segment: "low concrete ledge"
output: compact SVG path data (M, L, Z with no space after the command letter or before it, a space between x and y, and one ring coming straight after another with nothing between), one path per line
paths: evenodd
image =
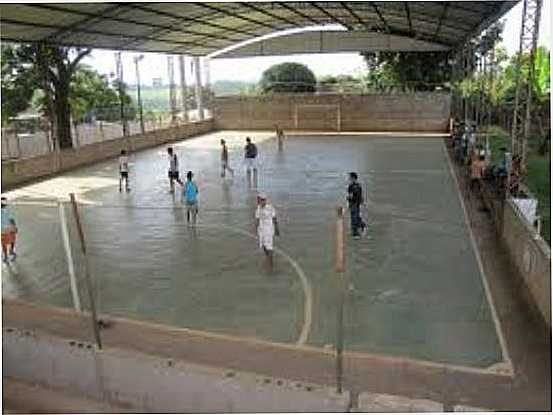
M281 379L200 365L113 348L98 349L90 343L57 337L31 330L22 330L7 327L3 329L3 353L4 375L28 382L37 382L49 387L64 388L94 399L117 405L129 406L138 411L167 413L202 412L206 413L299 412L348 412L350 400L350 393L336 394L331 388L302 382L293 382Z
M2 161L2 189L5 191L34 180L40 179L48 176L118 156L124 147L131 152L153 147L167 143L185 139L190 137L212 131L214 127L213 118L203 121L193 122L173 127L120 138L93 143L74 149L68 149L34 157L6 161Z
M444 408L442 404L434 401L423 399L412 399L400 396L385 394L363 393L359 395L358 412L368 412L372 413L377 412L383 413L414 412L444 412Z

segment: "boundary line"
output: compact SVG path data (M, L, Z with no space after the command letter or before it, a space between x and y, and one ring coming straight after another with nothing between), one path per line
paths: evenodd
M296 261L291 258L288 254L275 245L274 248L275 252L285 258L292 266L296 272L300 280L304 293L304 320L301 332L296 342L296 345L304 345L307 341L312 326L313 306L313 298L312 287L307 277L302 269ZM227 225L212 225L196 224L196 228L208 228L219 229L221 228L250 237L257 240L257 236L247 231Z
M461 192L461 188L444 142L440 144L448 164L450 173L456 185L456 192L462 208L466 225L468 229L472 247L475 255L480 272L480 276L483 283L485 293L491 312L502 353L502 357L505 363L508 365L510 373L514 374L514 369L511 358L510 359L506 342L491 293L482 261L471 225L469 215Z

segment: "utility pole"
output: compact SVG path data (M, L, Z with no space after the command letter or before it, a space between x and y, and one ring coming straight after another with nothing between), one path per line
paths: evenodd
M144 122L143 115L143 107L141 97L141 87L139 67L139 63L144 57L144 55L140 54L142 55L136 56L134 58L135 68L136 72L137 90L137 101L139 109L139 113L141 133L144 134L145 132Z

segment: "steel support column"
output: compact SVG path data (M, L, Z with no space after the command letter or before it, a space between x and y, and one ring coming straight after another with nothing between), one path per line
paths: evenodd
M128 123L126 113L124 100L125 90L124 92L123 69L121 52L115 52L116 68L116 75L117 83L119 98L120 109L120 113L123 135L125 137L129 135L128 127Z
M189 118L188 116L187 93L186 76L185 63L185 59L184 55L180 55L179 58L180 80L181 96L181 100L182 110L184 114L184 122L188 122Z
M520 156L522 160L522 166L525 165L527 140L528 140L531 117L532 103L532 87L535 73L534 63L538 37L541 12L542 0L524 0L521 26L520 43L516 69L516 91L511 134L513 156Z
M177 114L176 91L176 86L174 76L174 65L173 56L168 56L167 59L168 70L169 86L169 97L171 120L172 124L176 123L177 119Z
M201 74L200 61L198 56L195 56L193 59L195 78L195 93L196 99L197 109L199 120L203 120L204 118L203 104L202 100L201 81Z

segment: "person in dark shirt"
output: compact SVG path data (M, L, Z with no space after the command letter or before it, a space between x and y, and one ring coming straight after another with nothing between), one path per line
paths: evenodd
M248 185L251 186L251 175L253 169L253 186L257 188L257 175L258 177L257 168L257 159L258 151L256 146L249 137L246 138L245 155L245 162L246 166L247 174Z
M358 174L352 171L349 175L350 183L347 190L347 200L348 200L351 218L351 226L352 236L356 239L360 238L359 229L364 233L366 229L366 225L362 219L360 215L360 206L364 203L363 198L361 185L358 182Z

